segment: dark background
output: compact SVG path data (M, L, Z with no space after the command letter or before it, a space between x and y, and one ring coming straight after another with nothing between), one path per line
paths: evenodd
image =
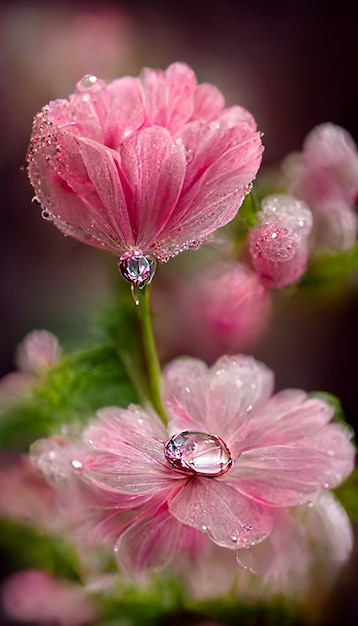
M13 356L16 345L30 329L44 327L58 334L64 344L70 346L86 336L92 311L106 296L117 279L116 260L110 256L64 237L51 225L41 219L39 207L31 203L32 190L27 179L25 157L33 115L51 99L67 97L83 74L93 73L109 80L124 74L137 74L144 65L164 68L173 61L183 60L193 67L200 81L215 82L223 92L229 104L240 103L251 110L265 136L264 167L276 164L289 152L300 149L305 135L318 123L330 121L345 127L358 142L357 87L357 66L358 10L356 2L328 2L309 0L230 2L226 0L187 2L129 1L115 2L4 2L0 9L0 178L1 185L0 276L0 376L14 368ZM278 306L269 333L254 353L276 370L278 388L290 386L329 391L339 396L349 421L357 427L358 284L353 279L351 288L336 300L323 303L312 297L292 301L283 299ZM341 593L337 602L344 622L348 607ZM353 593L350 589L349 615L353 616Z

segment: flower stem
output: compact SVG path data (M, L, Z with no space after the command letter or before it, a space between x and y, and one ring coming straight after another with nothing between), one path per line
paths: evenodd
M138 295L139 303L138 308L139 312L139 316L142 332L142 342L144 354L146 362L149 386L150 400L152 405L166 426L168 424L168 420L165 409L162 402L160 390L161 370L155 343L152 325L149 302L149 287L144 287Z

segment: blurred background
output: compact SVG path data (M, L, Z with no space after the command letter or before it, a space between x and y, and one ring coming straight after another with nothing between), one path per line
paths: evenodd
M253 113L264 136L264 166L276 165L289 152L300 149L305 135L318 123L330 121L345 127L358 141L357 90L357 3L308 0L241 1L217 0L166 2L157 0L102 2L2 2L0 10L0 116L1 243L0 376L15 368L13 358L16 345L32 328L46 328L58 335L64 344L69 346L86 337L92 311L105 299L118 278L116 259L65 237L50 224L42 220L40 208L31 202L33 193L27 178L25 157L34 115L51 99L67 97L83 75L90 73L109 80L125 74L137 74L143 66L164 68L173 61L182 60L192 66L200 82L213 82L223 91L228 104L240 103ZM358 403L356 388L358 286L353 281L350 289L336 299L321 303L314 298L282 299L274 312L270 329L253 352L277 372L277 388L290 386L324 390L339 396L349 421L357 427ZM346 605L341 602L343 618Z

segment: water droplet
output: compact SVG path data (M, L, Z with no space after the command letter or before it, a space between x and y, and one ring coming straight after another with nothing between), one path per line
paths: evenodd
M98 79L95 75L87 74L89 75L86 75L80 80L78 84L77 89L83 91L91 89L96 83Z
M199 432L182 431L169 439L164 445L164 456L171 466L182 471L210 477L219 476L227 472L232 465L233 461L229 450L223 440L217 436Z
M42 218L46 220L50 220L50 222L52 218L51 213L44 209L41 214Z
M81 462L77 460L73 460L72 463L73 468L77 469L81 469L82 468L82 464Z
M239 538L235 535L233 535L232 537L231 535L231 540L233 543L237 543L238 539Z
M139 302L138 295L138 290L149 284L153 279L157 265L156 260L151 254L145 254L140 250L136 250L134 251L126 252L120 257L118 263L119 269L124 279L128 281L131 285L131 290L134 301L138 306Z

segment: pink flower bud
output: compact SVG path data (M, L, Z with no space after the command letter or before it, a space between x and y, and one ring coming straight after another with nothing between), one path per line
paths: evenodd
M262 203L262 209L259 215L260 225L251 231L249 249L251 256L252 263L264 286L268 288L280 288L293 283L299 279L306 269L308 258L308 240L312 227L312 216L308 207L305 203L287 195L281 195L268 196Z

